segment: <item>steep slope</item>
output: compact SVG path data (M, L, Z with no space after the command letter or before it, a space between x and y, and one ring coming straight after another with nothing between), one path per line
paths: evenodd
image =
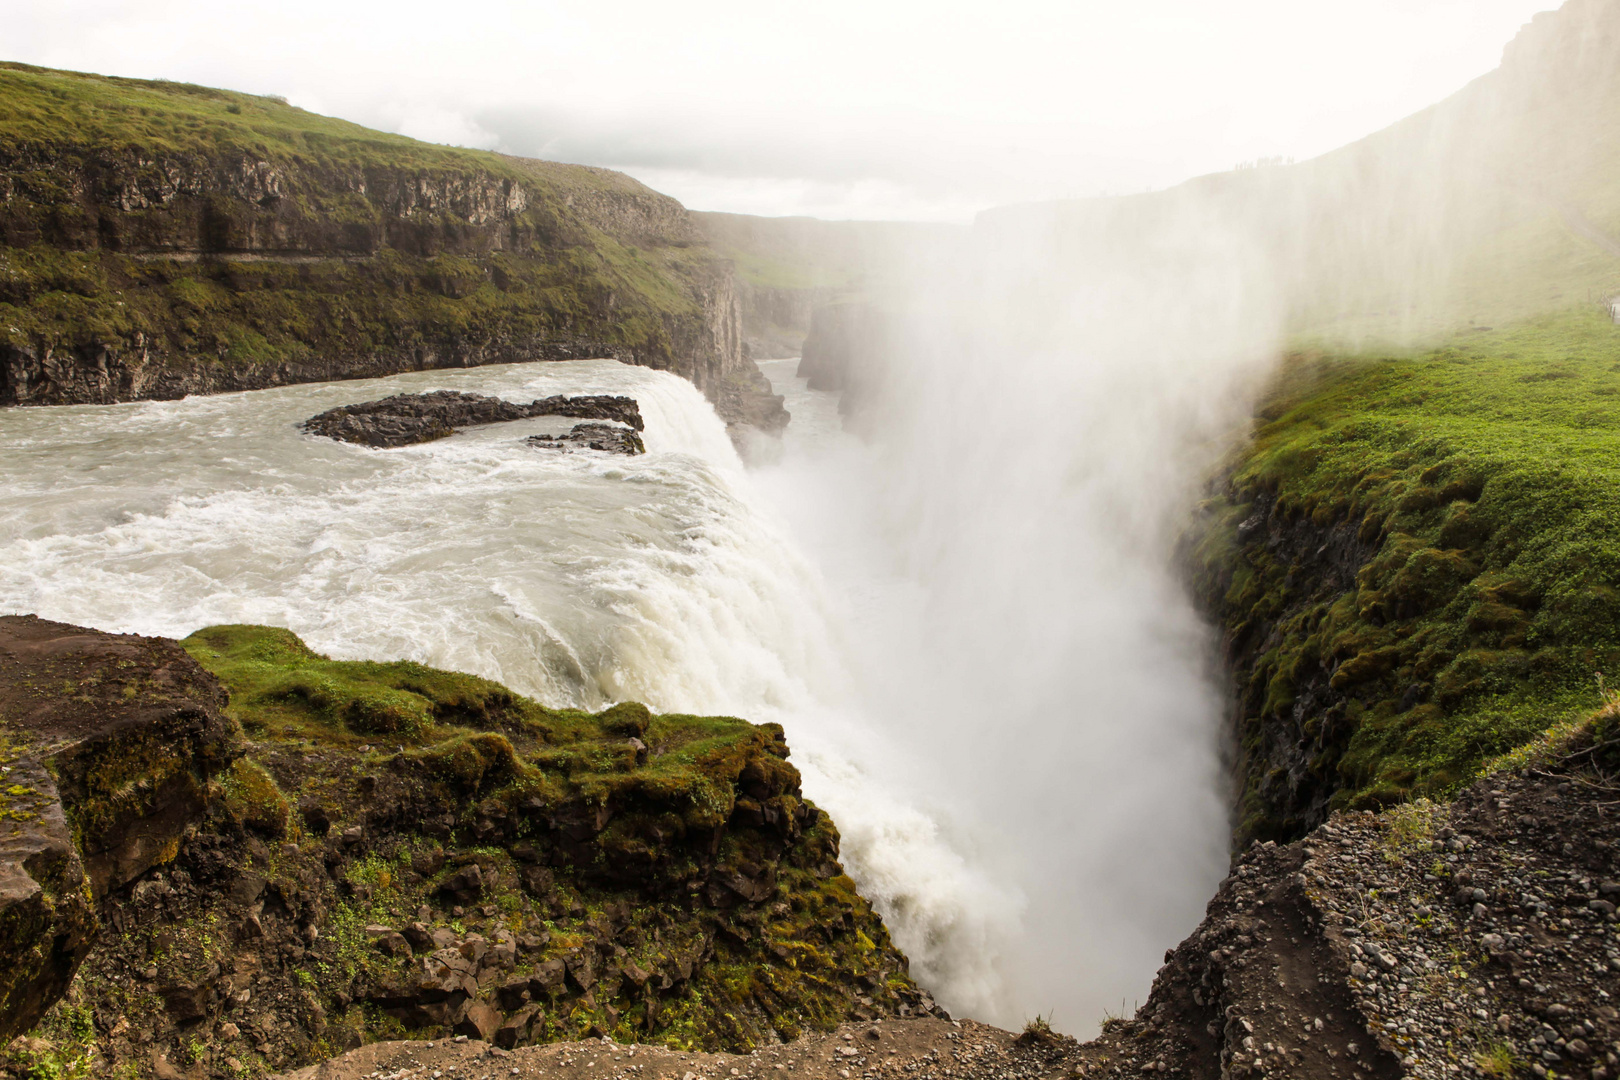
M916 1076L987 1080L1071 1080L1155 1076L1210 1080L1279 1077L1302 1080L1576 1077L1610 1080L1620 1068L1620 1017L1609 991L1620 964L1614 905L1620 894L1620 834L1608 804L1614 790L1616 712L1612 708L1578 730L1510 759L1448 804L1419 803L1383 812L1343 812L1297 844L1255 843L1237 858L1196 930L1166 955L1148 1000L1133 1016L1109 1018L1100 1037L1082 1046L1036 1018L1018 1036L969 1021L893 1019L842 1026L832 1037L812 1036L745 1055L692 1054L602 1040L563 1043L511 1053L474 1043L381 1042L292 1075L286 1080L358 1080L385 1075L407 1080L443 1075L594 1078L803 1077L809 1080L899 1080Z
M485 363L606 356L676 372L696 383L730 421L779 427L787 418L741 350L736 293L729 265L708 249L680 205L617 173L424 144L308 113L274 99L186 85L101 77L0 64L0 405L119 401Z
M1336 808L1376 808L1465 782L1482 761L1533 738L1551 724L1596 704L1603 677L1620 671L1620 471L1620 329L1593 305L1536 319L1416 356L1294 356L1250 443L1237 452L1204 511L1191 551L1197 590L1225 633L1241 789L1241 835L1292 839Z
M26 820L0 800L0 1033L16 1034L57 1003L31 1038L8 1049L20 1076L187 1074L231 1078L306 1064L379 1037L473 1038L506 1047L590 1036L644 1039L683 1050L743 1051L851 1020L932 1013L879 919L839 866L837 828L802 796L779 729L730 718L657 716L629 703L595 714L546 709L489 681L410 663L330 662L281 629L239 626L206 628L179 644L16 617L0 620L0 748L49 740L72 836L51 859L28 860L52 904L18 894L4 830ZM87 706L102 711L106 731L62 745L66 721L83 720Z

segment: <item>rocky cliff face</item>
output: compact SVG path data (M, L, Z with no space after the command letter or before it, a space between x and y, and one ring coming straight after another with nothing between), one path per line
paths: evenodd
M843 301L815 307L796 373L814 390L839 392L839 410L847 426L859 430L863 416L885 405L884 394L896 390L891 353L905 332L897 312L869 302Z
M673 1080L690 1074L846 1080L844 1072L880 1080L918 1076L1111 1078L1165 1076L1201 1080L1491 1077L1573 1077L1608 1080L1620 1071L1620 1015L1609 992L1620 961L1614 922L1620 895L1620 837L1606 805L1619 758L1613 708L1573 733L1517 757L1444 804L1422 802L1386 811L1338 813L1300 842L1253 844L1237 857L1194 933L1167 953L1147 1001L1133 1016L1107 1019L1100 1037L1082 1045L1035 1020L1018 1036L969 1022L898 1018L843 1027L833 1039L813 1036L751 1055L682 1055L653 1047L571 1042L512 1054L455 1044L391 1043L364 1048L297 1076L297 1080L357 1080L383 1074L498 1068L515 1076L612 1077L630 1063L637 1075Z
M709 252L681 205L615 173L428 146L315 117L276 102L193 87L111 80L8 66L0 69L10 107L0 112L0 404L52 404L157 398L440 367L605 356L676 372L694 382L736 422L786 422L757 373L743 355L739 305L730 265Z
M757 360L801 357L815 309L833 301L841 291L835 288L790 288L740 281L738 285L744 344L750 356Z
M1620 1069L1620 1018L1608 988L1620 963L1614 923L1620 884L1616 827L1603 802L1616 763L1613 708L1570 737L1544 744L1467 788L1451 804L1418 803L1384 812L1339 814L1295 844L1255 843L1235 863L1198 930L1167 956L1148 1002L1131 1021L1109 1023L1101 1040L1084 1048L1088 1076L1157 1072L1194 1077L1585 1077L1606 1080Z
M490 682L411 664L341 664L312 653L288 632L258 627L215 627L176 643L96 633L33 619L0 620L0 731L11 745L50 746L63 812L22 819L21 803L0 804L0 917L0 1036L36 1029L9 1057L19 1076L88 1061L91 1072L238 1078L309 1063L379 1037L468 1038L503 1048L604 1035L689 1049L745 1051L851 1020L931 1014L935 1008L838 862L838 831L803 795L779 728L720 718L661 717L628 703L595 716L546 710ZM39 749L6 760L33 805L49 795ZM87 733L72 727L106 704L116 721ZM222 739L240 719L249 740L241 748Z
M107 635L29 617L0 616L0 900L0 1042L29 1029L66 990L100 932L97 904L153 867L171 860L208 805L210 783L239 751L237 729L220 713L226 698L218 683L173 643L130 635Z

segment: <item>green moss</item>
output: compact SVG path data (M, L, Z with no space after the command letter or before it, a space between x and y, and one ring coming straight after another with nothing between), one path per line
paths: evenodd
M175 744L171 732L158 723L123 732L118 740L116 753L93 753L84 757L80 797L65 808L72 826L83 846L84 838L100 836L124 822L144 817L162 793L170 793L177 787L199 787L199 782L183 749Z
M838 835L830 820L802 803L781 728L730 718L656 714L629 702L595 714L546 708L485 680L410 663L339 662L320 656L287 630L232 625L198 631L182 644L231 691L230 712L261 739L251 753L267 765L241 766L226 780L228 813L245 822L256 804L284 808L271 774L328 806L334 821L362 820L369 809L408 800L414 818L455 823L435 837L383 833L347 867L321 938L331 946L311 961L319 986L388 986L406 977L406 962L382 954L364 930L369 924L398 925L425 904L443 906L438 885L469 862L480 866L486 894L479 910L463 913L487 934L495 927L550 935L544 954L526 956L527 965L612 943L622 979L606 974L590 995L571 987L546 1004L545 1039L598 1035L695 1049L742 1050L810 1030L826 1030L872 1007L890 1013L918 995L880 920L837 866ZM425 715L413 738L359 758L349 755L368 737L351 728L349 702L383 690L416 695ZM651 995L627 975L631 966L681 984ZM412 857L435 854L434 867ZM487 825L506 822L504 836Z
M0 1050L0 1057L21 1080L78 1080L94 1076L98 1046L92 1010L84 1001L81 993L70 991L68 995L54 1005L30 1034L31 1038L18 1040L11 1046Z
M382 663L333 661L314 652L288 630L254 626L220 626L199 631L181 642L191 655L223 681L232 696L227 711L251 732L283 738L308 738L356 746L375 735L408 745L441 738L457 726L501 727L544 734L563 717L490 681L409 662Z
M1315 724L1333 729L1321 743L1334 806L1372 807L1445 790L1474 775L1480 765L1595 703L1593 672L1620 666L1620 420L1611 395L1620 392L1620 330L1595 309L1570 309L1419 355L1390 357L1292 356L1252 442L1232 465L1229 491L1211 505L1193 557L1200 587L1237 642L1267 638L1245 691L1248 746L1268 723L1295 723L1294 705L1324 680L1341 696L1337 705L1314 697ZM1271 506L1273 528L1318 530L1349 529L1369 554L1349 590L1321 587L1322 551L1297 553L1239 536L1238 527L1257 507ZM1259 829L1272 811L1260 777L1252 777L1244 811Z
M224 810L237 825L273 838L281 838L287 834L290 818L290 806L273 777L257 762L244 758L235 762L220 778Z

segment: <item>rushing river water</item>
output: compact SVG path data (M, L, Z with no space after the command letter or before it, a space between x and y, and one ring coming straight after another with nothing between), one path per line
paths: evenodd
M930 497L947 501L920 516L904 490L929 464L896 462L842 431L833 397L808 391L788 360L762 364L795 417L772 463L745 469L709 404L682 378L607 360L491 367L131 405L0 410L0 608L113 630L179 636L213 623L284 625L335 658L405 658L494 678L556 707L641 699L657 710L731 714L785 725L808 792L842 827L845 862L913 961L913 972L952 1010L1011 1025L1057 1007L1059 1025L1078 1033L1145 992L1159 953L1190 927L1217 872L1224 823L1215 778L1210 696L1195 667L1200 639L1184 601L1135 552L1109 552L1114 527L1062 456L944 456ZM645 456L545 452L524 445L524 435L560 428L544 419L475 428L439 442L381 452L304 435L297 422L334 406L443 387L524 401L556 393L621 393L637 398L647 423Z
M183 636L204 625L245 622L287 626L335 658L406 658L494 678L553 705L598 708L617 700L643 700L656 709L731 714L786 724L810 794L832 811L846 833L846 862L881 906L923 977L957 1008L992 1009L1001 990L979 925L1006 910L938 835L936 822L899 799L874 763L899 759L855 706L846 652L817 573L801 555L766 489L795 480L788 462L750 478L708 402L682 378L608 360L493 367L128 405L0 410L0 609L126 632ZM535 420L471 429L447 440L384 452L303 435L297 422L335 405L440 387L526 400L557 393L621 393L637 398L647 423L645 456L545 452L523 445L527 434L559 430L558 421ZM842 439L832 400L803 390L786 363L772 366L800 416L788 454Z

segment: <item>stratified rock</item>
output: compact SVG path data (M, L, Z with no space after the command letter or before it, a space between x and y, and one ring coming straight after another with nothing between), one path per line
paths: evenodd
M206 1080L236 1077L231 1059L290 1069L375 1036L377 1015L438 1040L461 1034L506 1049L576 1031L658 1042L673 1037L740 1049L810 1030L832 1018L896 1018L932 1009L877 916L838 866L838 836L830 821L804 801L781 728L726 718L659 717L630 702L591 715L549 709L487 680L412 664L349 663L322 658L284 630L216 626L183 643L231 689L230 709L255 740L219 782L222 797L171 862L103 898L96 910L106 931L81 968L72 1000L107 1021L80 1040L102 1057L109 1075L128 1064L145 1071L156 1054L183 1061L195 1032L214 1032L214 1055L197 1071ZM440 719L377 745L373 720L380 703ZM279 800L289 817L251 813L254 804ZM318 808L325 834L298 826ZM736 972L753 981L743 996L732 993Z
M551 396L525 405L479 394L450 391L437 391L424 394L404 394L329 410L307 420L302 427L309 433L378 448L396 447L437 440L453 434L458 428L547 416L613 421L640 432L645 426L635 399L615 395Z
M217 681L170 640L114 635L24 616L0 617L0 843L0 1042L29 1029L63 993L97 935L93 903L177 853L183 833L204 814L209 781L231 761L239 743L236 726L221 714L227 696Z
M50 775L38 757L19 757L7 746L0 754L5 772L0 779L0 1045L33 1027L48 1006L62 995L94 940L97 927L82 863L74 846Z
M568 435L560 436L540 435L530 436L526 441L529 445L566 452L586 449L634 456L645 453L644 443L635 430L604 423L582 423L574 426Z

